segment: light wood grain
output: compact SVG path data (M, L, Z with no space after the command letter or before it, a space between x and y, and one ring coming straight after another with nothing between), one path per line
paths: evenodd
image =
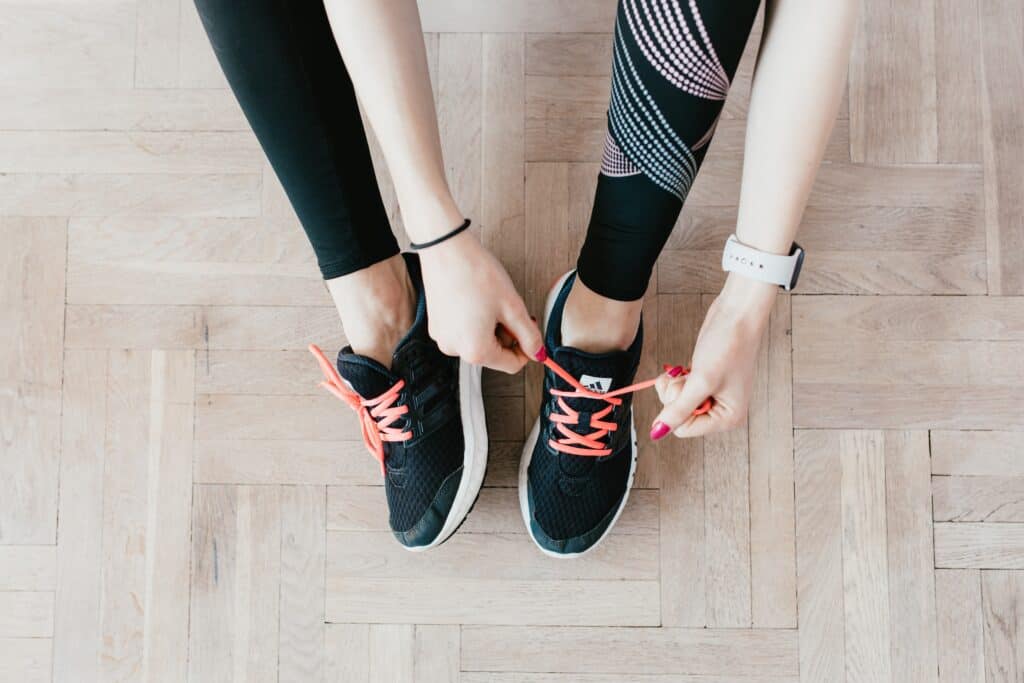
M63 219L0 218L0 240L5 245L0 257L0 324L9 339L0 352L0 420L3 424L3 456L0 460L0 500L9 501L0 507L0 544L38 544L55 542L61 404L64 270L66 251L66 223Z
M983 683L985 679L981 583L978 570L935 570L938 650L938 668L939 680L943 683Z
M326 492L323 486L286 486L281 488L280 608L278 675L279 681L323 681L325 674L324 587L325 577L325 516Z
M750 495L751 621L754 627L792 628L797 626L794 496L794 448L792 422L792 386L791 301L789 297L779 297L771 314L758 359L748 420Z
M630 629L499 627L480 626L463 628L462 649L463 669L480 671L531 671L594 673L666 673L704 675L771 677L793 675L797 669L796 636L792 630L706 629ZM563 655L570 651L578 655L570 658Z
M932 474L960 475L1024 476L1024 448L1018 434L1011 432L987 431L955 431L933 430L931 434Z
M938 666L937 654L936 615L929 456L927 434L923 432L886 432L884 449L885 469L885 520L888 543L887 558L889 569L889 605L892 643L891 654L893 680L936 683ZM915 642L913 652L900 644Z
M54 589L56 584L57 564L56 548L52 546L31 546L0 546L0 591L15 590L41 591Z
M556 581L488 580L466 579L456 582L446 579L354 579L333 574L327 576L327 620L331 622L483 624L598 625L626 624L637 626L653 626L658 624L659 589L656 581L597 580L587 581ZM524 537L524 550L529 550Z
M801 681L845 680L846 675L844 613L843 554L843 511L840 493L842 478L840 455L839 433L828 431L797 431L794 446L796 549Z
M51 680L52 641L44 638L0 638L0 681L15 683L44 683Z
M53 649L53 680L59 683L75 683L80 680L97 680L99 676L101 579L104 568L102 549L104 481L108 392L108 353L101 351L66 351L64 375L62 443L57 556L57 576Z
M839 435L839 457L841 468L842 542L846 661L846 678L847 682L889 680L892 675L891 611L889 601L889 594L886 522L884 437L878 432L858 432L848 431Z
M660 512L661 592L662 623L666 626L702 627L706 625L706 587L705 462L705 447L703 438L680 441L669 439L658 444L661 485ZM700 298L695 296L665 296L658 299L659 327L659 355L664 358L685 359L690 355L703 314Z
M949 522L1024 522L1024 477L974 476L964 477L954 476L950 477L933 477L932 484L935 520Z
M982 610L984 622L985 665L987 681L1018 680L1024 676L1024 612L1021 607L1024 602L1024 575L1020 572L998 571L986 571L981 573Z
M915 0L911 2L867 2L862 9L850 67L850 117L853 130L851 152L853 160L859 162L933 162L937 161L936 74L935 12L933 1Z
M53 616L54 596L53 592L29 591L0 591L0 638L50 638L53 634Z
M992 294L1015 295L1024 294L1024 192L1014 178L1019 177L1024 166L1024 121L1020 116L1019 84L1024 80L1024 42L1019 38L1024 30L1024 8L1011 0L1001 0L993 2L979 2L982 74L983 150L985 173L986 224L989 247L989 289Z
M1024 569L1024 523L937 523L935 527L935 567L950 568L1013 569Z

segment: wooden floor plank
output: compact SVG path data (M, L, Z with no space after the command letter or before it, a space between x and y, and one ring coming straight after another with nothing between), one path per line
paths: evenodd
M4 454L0 461L0 499L8 503L0 506L0 544L53 544L56 539L56 515L59 459L63 337L64 329L63 300L66 248L66 223L65 219L0 218L0 241L5 245L0 256L0 324L8 340L0 351L0 420L4 425Z
M53 634L54 593L39 591L0 591L0 638L51 638Z
M931 488L928 435L924 432L887 432L884 437L886 522L890 622L892 647L891 652L893 681L937 683L938 660L937 655L935 588L932 539Z
M365 624L327 624L325 628L326 636L326 681L342 681L354 683L369 683L370 670L370 627Z
M149 400L149 440L147 470L147 507L145 537L146 568L145 613L142 671L143 677L167 676L184 680L188 672L189 578L191 563L192 476L195 358L193 351L154 351L151 356L151 384Z
M981 582L979 572L975 570L935 570L936 605L937 611L938 662L939 682L944 683L984 683L985 679Z
M414 636L414 683L459 683L461 659L461 628L453 625L442 626L436 625L416 625Z
M53 591L56 585L57 565L56 547L39 545L12 546L0 546L0 591L15 590L42 591Z
M841 487L843 540L842 561L844 599L846 662L846 678L847 682L890 680L892 676L892 649L886 528L887 524L884 439L881 432L846 431L839 436L839 457L842 472Z
M104 483L106 447L108 353L101 351L67 351L65 355L59 512L55 609L53 680L58 683L76 683L81 680L97 680L99 675L101 579L104 568L102 548Z
M844 615L844 584L842 555L843 549L843 529L841 493L842 472L840 460L839 432L831 431L796 431L794 460L797 584L801 681L842 681L846 679Z
M704 437L704 477L706 572L705 580L707 626L743 628L751 625L751 564L750 549L749 456L746 426L727 432Z
M277 680L279 645L279 593L281 536L280 497L278 487L204 486L194 489L191 597L189 639L189 679L194 680Z
M863 7L851 58L850 85L851 155L856 162L935 162L937 158L936 76L935 10L932 0L915 0L911 2L867 2Z
M1014 178L1019 178L1024 168L1024 121L1019 115L1020 101L1018 84L1024 79L1024 8L1012 0L1000 0L989 2L979 2L982 73L983 142L986 192L986 217L989 254L989 291L1001 295L1024 294L1024 192Z
M984 622L985 663L987 681L1007 681L1020 680L1024 675L1024 572L1012 571L982 571L981 576L982 607Z
M938 475L962 475L979 476L986 475L1011 477L1024 476L1024 449L1018 433L994 431L961 431L933 430L931 434L932 460L932 473Z
M303 682L325 680L325 652L324 611L326 491L324 486L283 486L280 493L281 519L280 615L278 669L279 681Z
M970 476L942 476L932 478L932 485L935 521L947 522L1024 522L1024 477Z
M454 583L449 579L403 579L398 582L386 579L351 578L330 574L327 578L327 603L326 614L328 622L469 624L608 625L652 626L660 623L658 581L607 580L571 581L475 580L469 579Z
M791 298L779 297L772 312L758 359L748 421L750 469L751 613L753 627L793 628L797 626L794 494L794 447L792 421L792 362Z
M658 444L661 485L660 512L661 609L663 626L702 627L707 625L706 591L707 561L705 513L705 443L703 439L676 440L670 437ZM704 312L699 296L660 296L658 300L659 336L659 357L675 358L682 362L690 356Z
M797 672L797 644L795 631L778 629L694 629L598 628L466 626L462 636L462 669L473 671L511 671L589 673L646 674L664 673L719 676L785 677ZM576 656L566 657L565 652L573 652Z
M13 683L45 683L51 680L52 650L52 640L43 638L0 638L0 681L9 681Z
M977 162L982 159L981 136L983 128L980 96L981 60L978 8L977 0L935 0L935 41L938 162Z
M1011 569L1024 569L1024 523L937 523L935 527L935 567L948 568Z

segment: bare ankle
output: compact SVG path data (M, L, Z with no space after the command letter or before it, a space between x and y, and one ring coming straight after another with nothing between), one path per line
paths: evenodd
M373 358L386 367L390 366L392 355L397 345L412 326L415 316L415 292L404 261L400 254L361 270L329 281L327 285L340 316L349 343L355 353Z
M628 349L635 339L639 326L643 301L624 302L605 298L587 287L576 277L566 302L562 319L562 344L591 353L606 353Z

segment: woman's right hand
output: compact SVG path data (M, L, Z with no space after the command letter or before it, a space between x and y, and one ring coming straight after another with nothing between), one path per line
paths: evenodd
M446 241L419 252L429 313L429 333L443 353L461 358L467 362L512 374L518 371L543 348L543 338L537 325L530 316L522 299L502 265L479 241L472 233L466 231ZM498 336L499 324L514 337L517 344L506 345Z

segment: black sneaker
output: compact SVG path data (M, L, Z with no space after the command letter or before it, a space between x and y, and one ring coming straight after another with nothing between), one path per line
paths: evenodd
M611 397L585 396L548 367L545 371L540 415L524 446L519 473L519 494L521 510L530 535L541 550L550 556L576 557L594 547L608 534L625 505L635 472L637 452L637 441L632 416L632 397L628 393ZM564 305L575 278L574 270L558 281L548 298L545 314L545 347L555 362L591 393L604 394L629 386L637 370L642 346L642 330L627 351L604 354L590 354L561 344L561 324Z
M310 349L317 356L327 379L323 386L354 408L361 419L364 440L374 457L381 461L392 531L396 539L409 550L418 551L440 545L457 530L477 498L485 474L488 448L481 387L481 369L443 354L428 335L427 314L418 259L415 255L403 254L417 293L416 322L395 349L390 370L373 359L353 353L350 347L341 350L337 360L337 373L317 347Z

